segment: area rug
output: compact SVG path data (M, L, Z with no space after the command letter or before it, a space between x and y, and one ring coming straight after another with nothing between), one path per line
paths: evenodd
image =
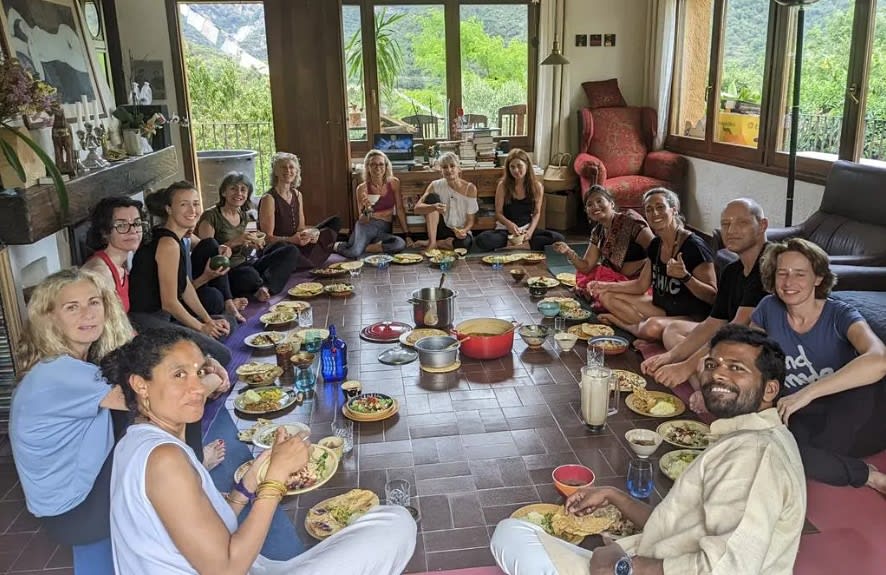
M575 273L575 267L568 261L564 255L557 252L549 245L545 249L546 262L548 270L551 274L555 276L560 273ZM568 243L569 247L581 255L585 253L589 244L586 242L582 243Z

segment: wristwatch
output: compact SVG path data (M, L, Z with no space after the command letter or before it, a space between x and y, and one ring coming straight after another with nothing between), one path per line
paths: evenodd
M614 575L633 575L633 565L630 556L625 555L620 558L616 561L614 568Z

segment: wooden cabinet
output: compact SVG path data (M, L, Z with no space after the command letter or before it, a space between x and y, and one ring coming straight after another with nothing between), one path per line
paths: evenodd
M479 212L475 215L476 221L474 229L481 231L495 228L494 205L495 190L502 173L502 168L479 168L477 169L463 169L461 173L462 178L473 183L477 187L478 195ZM398 172L394 174L401 182L401 191L406 209L410 233L426 233L424 217L413 213L413 208L431 182L442 177L439 171L426 169L422 170ZM356 188L362 181L362 170L352 170L350 191L353 215L359 213L356 204ZM402 232L395 217L394 233ZM544 227L544 205L539 227Z

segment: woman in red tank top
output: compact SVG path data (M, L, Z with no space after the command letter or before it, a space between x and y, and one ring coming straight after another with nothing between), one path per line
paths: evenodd
M129 255L139 247L143 236L144 226L142 215L142 202L123 196L113 196L101 200L94 208L91 217L91 226L86 237L87 245L96 252L82 267L98 273L113 286L123 305L124 310L128 313L130 308L129 295L129 274L128 263Z

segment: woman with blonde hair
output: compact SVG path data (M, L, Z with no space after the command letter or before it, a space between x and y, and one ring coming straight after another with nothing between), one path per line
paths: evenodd
M447 249L458 248L470 249L473 242L472 228L475 222L475 215L479 210L476 185L461 178L461 172L457 155L452 152L445 152L438 160L437 164L444 177L430 183L414 208L415 213L424 215L426 220L429 250L439 247Z
M39 519L42 526L55 541L74 546L74 570L83 573L114 573L110 563L109 514L111 461L116 431L121 432L123 418L113 425L111 410L126 411L126 406L120 386L109 386L101 376L97 363L107 354L130 340L134 332L111 285L95 272L73 268L53 273L36 287L28 304L28 320L20 347L24 375L15 390L11 407L9 433L16 467L29 511Z
M797 237L769 245L763 253L760 269L764 289L771 294L761 300L751 317L751 325L762 329L783 348L786 356L787 373L777 405L781 418L795 436L808 478L832 485L861 487L866 485L886 495L886 475L860 458L886 450L886 407L884 403L886 368L886 347L857 310L848 304L828 297L838 278L830 269L828 254L814 243Z
M496 189L495 205L496 229L483 232L477 238L477 246L486 251L490 251L502 248L508 245L509 236L525 238L523 244L518 247L542 250L548 245L566 240L559 232L538 228L543 202L544 192L542 183L536 179L531 160L524 150L515 147L508 154L504 163L503 174Z
M587 284L587 289L609 313L598 316L601 322L615 325L644 340L659 341L667 324L680 318L698 321L708 316L717 292L717 285L712 252L703 239L683 226L679 199L673 191L663 188L653 188L645 193L643 199L646 218L655 236L648 245L646 263L635 280L616 282L592 281ZM652 294L647 293L651 286Z
M363 182L356 188L357 202L361 210L361 216L356 222L353 230L346 242L335 242L334 251L342 256L353 259L361 256L365 250L392 254L399 253L411 242L406 219L406 212L400 190L400 180L394 177L391 162L385 154L378 150L370 150L365 156L363 164ZM395 212L401 228L405 230L406 240L392 234L394 216ZM369 245L380 243L380 249L366 250Z
M284 242L297 246L299 250L297 269L309 269L322 266L331 253L341 225L338 216L332 216L313 227L307 225L304 212L303 193L298 189L302 182L300 160L296 155L285 152L277 152L272 159L271 188L261 199L259 205L258 228L266 234L266 243Z

